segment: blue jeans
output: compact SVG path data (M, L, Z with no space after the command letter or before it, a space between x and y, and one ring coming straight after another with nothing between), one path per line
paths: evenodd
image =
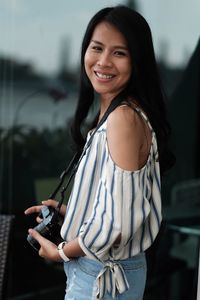
M97 276L101 270L103 265L96 261L89 259L86 257L81 257L77 259L74 259L64 264L64 268L67 279L67 284L66 291L65 300L96 300L95 296L97 291L96 280ZM141 253L131 258L119 261L124 270L127 279L129 284L129 290L121 294L117 294L115 300L142 300L144 292L146 280L146 259L144 253ZM106 294L103 298L103 300L113 300L112 295Z

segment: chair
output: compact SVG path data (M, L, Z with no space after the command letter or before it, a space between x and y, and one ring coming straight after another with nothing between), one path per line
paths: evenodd
M0 299L2 299L4 284L5 271L6 267L7 257L8 248L10 235L12 223L14 216L12 215L1 215L0 213Z
M171 244L171 235L168 230L168 229L164 220L161 225L160 231L153 244L146 252L147 264L147 282L144 296L144 300L175 300L173 299L179 300L179 293L177 296L176 287L174 290L173 278L178 274L186 269L186 264L184 260L171 256L170 252Z
M171 206L175 208L175 209L179 209L179 218L175 222L175 226L178 225L200 225L200 178L195 178L176 183L173 187L171 193ZM185 244L182 246L189 247L192 242L194 246L194 233L189 236L177 234L175 241L177 245ZM184 255L183 251L180 250L180 255L185 258L189 265L190 263L188 255ZM193 264L196 263L196 258ZM199 244L200 240L196 242Z
M187 180L180 182L176 183L173 187L171 193L171 204L174 205L179 204L188 207L188 203L190 207L200 206L200 178L196 178L194 179Z
M187 224L197 222L194 224L200 224L200 218L198 215L198 210L200 213L200 178L198 178L176 183L172 188L170 198L170 209L173 213L175 220L168 222L167 218L162 225L162 229L156 242L147 252L147 263L149 259L148 267L150 267L150 271L147 279L147 286L144 300L154 299L165 300L183 299L183 291L188 282L185 285L181 283L187 276L188 270L190 270L191 258L188 254L189 249L194 249L194 246L199 249L194 236L183 235L176 231L176 224L179 229L181 224L187 222ZM196 265L197 256L194 256L193 265ZM154 268L151 267L151 261L154 261ZM195 278L191 284L194 290L194 286ZM195 220L194 216L194 212L197 217Z
M197 288L197 299L200 299L200 259L199 259L198 269L198 273ZM200 248L199 250L199 258L200 258Z
M199 262L200 229L200 178L194 178L192 179L186 180L176 183L173 187L171 191L171 206L175 210L179 210L179 217L172 224L171 228L174 232L173 249L172 247L171 254L175 257L180 258L186 261L188 270L194 270L194 276L192 284L192 292L191 299L196 299L196 285L198 273L197 267Z

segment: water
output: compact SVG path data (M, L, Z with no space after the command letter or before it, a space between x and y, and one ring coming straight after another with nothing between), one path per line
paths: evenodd
M74 91L68 93L67 97L59 101L55 101L45 92L34 87L21 87L13 85L9 87L8 86L0 89L0 128L4 128L7 129L17 125L23 125L27 127L33 127L39 130L46 128L50 129L54 129L60 127L66 126L68 120L73 116L75 109L77 98L77 93Z

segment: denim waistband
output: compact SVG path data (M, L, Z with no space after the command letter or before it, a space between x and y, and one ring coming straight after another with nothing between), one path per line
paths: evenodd
M121 260L113 260L111 259L104 262L96 261L86 257L82 257L78 258L77 262L80 266L82 268L91 275L96 276L97 280L98 290L97 299L102 299L106 291L114 297L116 296L116 292L122 293L129 289L129 285L124 271L129 270L137 269L145 266L146 262L145 257L145 253L142 252L137 255L130 258L125 259Z
M121 264L124 269L127 269L138 268L144 265L145 253L143 252L131 257L126 259L118 260L107 260L110 261L117 262ZM104 265L102 262L88 258L87 256L83 256L78 258L78 262L81 266L88 265L94 273L101 269Z

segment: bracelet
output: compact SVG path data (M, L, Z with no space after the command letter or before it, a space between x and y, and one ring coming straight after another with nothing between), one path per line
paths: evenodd
M58 252L60 256L64 262L68 262L70 260L65 254L63 250L63 248L67 243L68 242L64 241L60 243L57 248L58 250Z

